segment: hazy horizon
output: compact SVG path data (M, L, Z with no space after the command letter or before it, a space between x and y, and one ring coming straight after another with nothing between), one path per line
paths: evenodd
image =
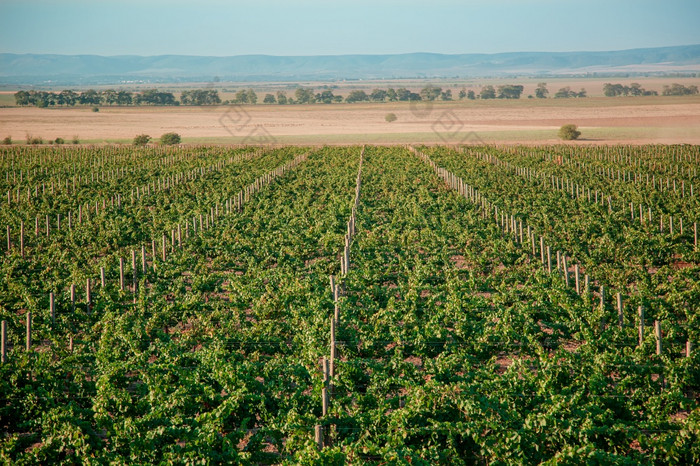
M601 0L585 2L542 0L483 0L471 1L439 0L428 5L417 1L334 1L305 0L293 3L274 0L227 2L220 0L204 0L196 4L159 0L144 2L106 0L102 1L72 0L57 2L46 0L0 1L0 49L1 53L122 56L188 55L225 57L247 55L293 56L378 55L417 53L455 54L529 52L592 52L700 44L697 20L700 15L700 2L693 0L671 0L662 4L654 0L608 2Z

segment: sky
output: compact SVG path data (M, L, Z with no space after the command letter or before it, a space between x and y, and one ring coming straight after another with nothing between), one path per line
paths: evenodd
M378 54L422 52L447 53L489 53L527 51L595 51L696 44L700 44L700 0L435 0L418 2L413 0L299 0L200 0L187 2L180 0L0 0L0 53L92 54L101 55L161 55L166 54L220 56L257 54L294 56L301 55Z

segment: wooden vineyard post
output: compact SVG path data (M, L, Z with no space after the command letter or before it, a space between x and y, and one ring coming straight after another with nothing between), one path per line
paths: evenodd
M581 294L580 272L580 268L578 262L575 266L574 270L575 276L575 285L577 294Z
M616 299L617 303L619 327L623 329L624 321L624 313L622 297L621 293L618 292L616 295Z
M146 252L146 248L145 245L141 245L141 252L142 270L142 274L146 276L147 270Z
M52 326L56 325L55 324L55 297L54 292L50 292L49 295L49 302L50 314Z
M105 288L106 284L105 268L104 267L100 267L100 271L101 287L103 289Z
M156 262L156 244L155 240L152 240L151 242L152 254L152 261L153 271L155 272L157 267Z
M323 426L322 426L318 424L315 427L314 431L315 437L315 442L319 450L323 449L324 447L323 434Z
M336 348L336 344L335 335L336 331L334 318L331 319L330 336L330 353L329 372L331 380L335 377L335 370Z
M540 256L542 265L544 266L546 265L545 258L544 238L541 235L540 238Z
M326 387L322 387L322 416L325 417L328 415L329 400L328 397L328 391Z
M686 358L690 358L692 353L692 344L690 339L689 338L686 342ZM4 329L3 331L3 342L4 340ZM4 343L3 345L3 351L4 349ZM3 324L4 326L4 322L3 320Z
M89 277L86 281L86 303L88 312L90 312L91 308L92 301L91 300L91 283Z
M137 261L136 250L132 248L131 254L132 252L132 290L135 295L137 292L137 284L138 276Z
M26 318L26 340L25 342L26 346L26 350L28 353L31 349L31 343L32 321L32 316L31 311L27 311Z
M120 257L119 260L119 264L120 282L119 280L120 286L120 291L124 291L124 259Z
M566 254L562 254L562 263L564 274L565 283L568 288L569 285L569 276L568 263L567 259Z
M550 274L552 273L552 262L551 247L548 245L547 247L546 245L547 265L547 269Z
M562 263L561 251L557 250L556 257L557 271L559 272L563 272Z
M167 238L166 234L163 234L162 239L162 261L165 262L166 260L166 248Z
M71 308L72 312L75 312L75 284L71 284L70 291Z
M7 363L7 325L4 319L0 324L0 363Z
M644 337L644 309L642 305L641 304L638 308L639 325L638 328L638 346L641 347L643 343Z
M21 221L20 226L20 253L21 257L24 257L24 223L25 222Z
M662 351L662 336L661 325L660 321L656 320L655 319L654 325L655 329L656 349L656 353L657 355L661 355Z

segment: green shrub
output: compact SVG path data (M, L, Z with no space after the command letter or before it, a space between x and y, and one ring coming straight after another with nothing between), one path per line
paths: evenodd
M161 144L168 145L174 145L179 144L181 140L181 136L179 134L172 132L168 133L166 133L161 136L160 139Z
M27 134L26 137L26 144L36 145L41 144L43 144L43 139L40 137L36 137L29 134Z
M95 106L93 107L92 108L92 112L99 112L99 107Z
M559 137L563 140L576 140L581 134L581 132L577 130L577 126L573 124L567 124L562 126L559 130Z
M397 120L397 116L393 113L388 113L387 115L386 113L385 120L387 122L392 122Z
M8 136L3 139L2 144L6 145L10 145L12 144L12 140L11 136Z
M140 134L135 137L133 141L133 145L136 146L146 146L151 139L152 138L148 135L144 134Z
M79 137L76 135L74 135L71 142L73 144L79 144L80 142Z
M54 143L60 145L65 143L65 140L63 138L57 137L54 141Z

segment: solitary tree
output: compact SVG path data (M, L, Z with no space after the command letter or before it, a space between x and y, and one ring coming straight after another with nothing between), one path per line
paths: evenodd
M270 93L266 94L263 100L263 103L268 104L275 104L276 102L275 96L272 94L268 94Z
M559 137L564 140L576 140L581 134L581 132L577 130L577 126L573 124L566 124L561 127L559 131Z
M145 146L150 141L151 137L145 134L141 134L134 137L133 144L135 146Z
M171 132L163 134L160 138L160 140L161 144L166 145L174 145L179 144L181 140L181 136L179 134L172 132Z

